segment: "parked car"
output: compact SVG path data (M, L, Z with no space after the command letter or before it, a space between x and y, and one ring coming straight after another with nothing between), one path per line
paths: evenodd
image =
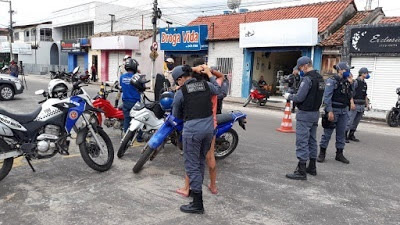
M23 84L21 80L15 77L5 74L0 74L0 100L6 101L11 100L13 99L16 94L20 94L23 93L24 88Z

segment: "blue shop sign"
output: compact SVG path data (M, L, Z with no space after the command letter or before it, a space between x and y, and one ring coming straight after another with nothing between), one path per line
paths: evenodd
M169 28L164 28L160 29L160 49L166 51L193 51L208 50L208 43L206 43L207 38L208 34L208 29L207 25L201 25L197 26L192 26Z

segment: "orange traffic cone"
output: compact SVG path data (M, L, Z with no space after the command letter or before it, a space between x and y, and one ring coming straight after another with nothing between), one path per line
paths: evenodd
M295 129L294 131L292 125L291 112L290 107L291 105L289 101L286 104L284 112L284 116L282 120L281 127L276 129L277 131L285 133L295 133Z

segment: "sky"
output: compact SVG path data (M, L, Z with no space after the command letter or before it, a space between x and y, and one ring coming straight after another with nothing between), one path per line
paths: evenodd
M183 25L194 19L198 16L219 14L228 9L226 6L226 0L165 0L158 0L159 6L163 12L163 19L171 21L175 24ZM16 12L13 19L17 25L33 23L42 20L51 20L51 12L84 3L91 2L92 0L12 0L13 10ZM267 8L311 3L325 1L323 0L242 0L242 5L246 6L249 10L255 10ZM383 7L386 16L400 16L400 0L373 0L372 5L372 9L378 6ZM141 8L132 11L137 12L141 10L151 10L153 0L97 0L103 2ZM0 2L0 27L5 27L9 25L8 3ZM355 0L358 10L364 10L366 0ZM286 2L279 4L271 4L271 2Z

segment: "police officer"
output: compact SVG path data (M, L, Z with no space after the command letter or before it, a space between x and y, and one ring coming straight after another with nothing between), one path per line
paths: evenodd
M321 75L317 71L313 69L312 62L309 57L304 56L298 59L296 67L300 70L300 73L303 77L302 81L299 87L297 94L285 94L285 98L289 101L291 100L296 103L299 110L296 117L296 155L299 161L298 165L294 173L285 175L287 178L297 180L307 180L307 173L315 176L317 173L316 169L317 147L316 133L318 125L319 115L319 109L321 105L324 89L324 81ZM307 161L309 161L309 166L306 168Z
M333 123L335 127L330 127L324 128L324 133L321 138L320 147L320 152L317 162L324 162L326 154L326 150L328 146L332 134L335 128L336 130L336 155L335 159L346 164L349 164L349 160L344 157L343 152L345 145L345 132L348 121L348 116L349 106L353 111L355 107L353 100L352 86L350 81L351 79L350 66L345 62L340 62L335 67L338 73L326 81L326 88L324 94L325 113L328 115L328 120Z
M353 87L354 92L353 97L356 108L355 110L351 110L348 112L349 118L346 131L346 143L349 143L349 140L356 142L359 142L359 139L356 138L354 134L362 117L366 106L367 108L369 104L367 94L367 84L364 80L370 78L369 74L371 71L364 67L359 70L359 74L358 78L353 82Z
M137 74L138 70L138 62L134 59L130 58L125 62L125 66L126 73L120 76L120 80L119 81L122 91L123 111L124 117L124 121L123 128L125 133L128 128L129 128L130 122L130 111L137 101L140 101L140 91L144 91L142 90L138 90L138 87L131 85L132 78L135 76L140 76Z
M219 94L220 88L215 78L209 69L204 69L201 66L192 68L187 65L175 67L172 73L174 80L180 87L176 93L174 98L173 109L173 116L184 119L184 124L182 137L184 156L184 164L186 173L189 177L191 193L193 200L190 204L181 206L180 211L187 213L204 213L202 193L202 185L204 176L206 152L210 149L214 131L211 97ZM192 77L191 71L198 73L206 73L210 79L210 83L204 80L200 81Z

